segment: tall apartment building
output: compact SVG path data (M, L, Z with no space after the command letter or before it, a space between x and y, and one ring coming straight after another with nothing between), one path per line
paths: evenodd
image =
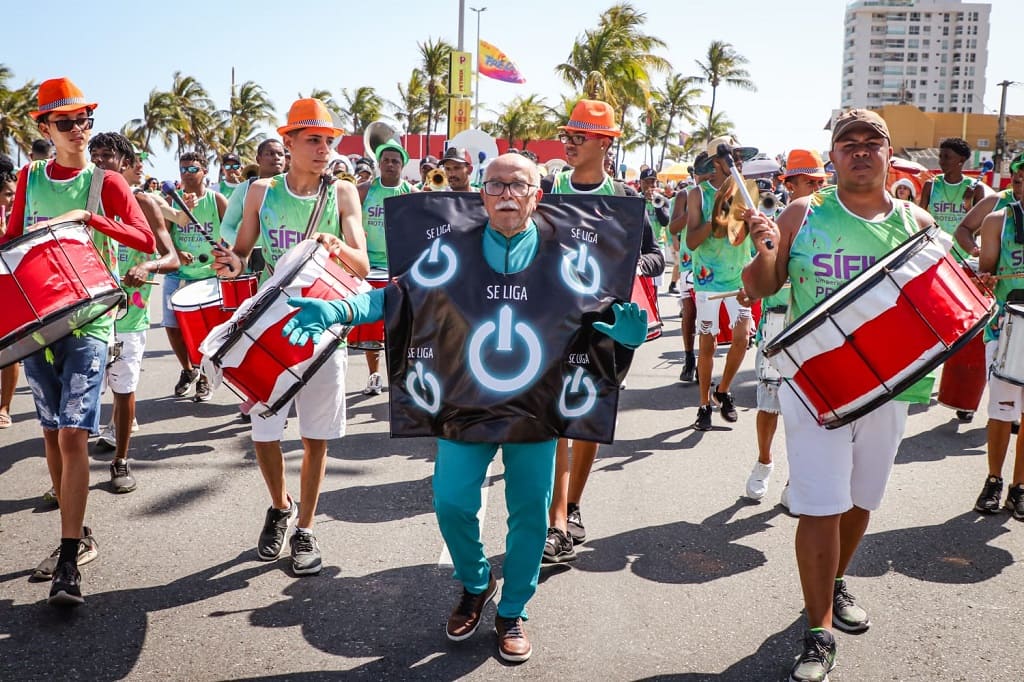
M990 5L952 0L856 0L849 3L846 11L842 74L841 105L843 109L857 107L875 108L889 104L911 104L926 112L951 112L980 113L984 111L985 79L988 51Z

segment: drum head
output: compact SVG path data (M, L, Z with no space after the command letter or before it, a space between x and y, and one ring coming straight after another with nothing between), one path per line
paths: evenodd
M220 286L217 278L209 278L188 284L174 292L171 296L170 301L171 307L176 310L193 310L215 304L220 304L221 300Z

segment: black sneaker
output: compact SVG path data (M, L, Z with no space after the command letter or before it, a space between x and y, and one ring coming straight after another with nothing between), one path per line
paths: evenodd
M289 525L297 518L298 506L290 497L290 507L286 510L278 510L272 507L267 510L264 526L258 539L257 552L259 559L265 561L272 561L278 559L284 551L286 537Z
M827 682L829 672L835 667L836 651L836 646L834 638L830 632L822 629L807 631L804 636L804 649L791 671L789 679L792 682Z
M849 633L858 633L866 631L870 626L870 621L865 610L857 605L854 598L847 590L845 579L840 578L836 580L834 585L832 623L837 628Z
M678 294L677 282L670 282L667 292L669 294Z
M182 397L186 395L193 384L197 382L200 376L199 370L195 368L191 370L182 370L178 381L174 388L174 395L178 397Z
M998 512L1002 495L1003 479L995 476L989 476L986 481L982 491L977 500L974 508L976 512L987 514L994 514Z
M98 545L89 527L83 527L83 537L79 542L76 564L80 567L98 558ZM31 582L49 580L53 578L56 569L60 551L59 543L51 554L36 567L29 579Z
M556 527L549 527L542 557L542 563L547 564L555 564L574 561L577 557L573 547L573 540L564 532Z
M575 544L583 544L586 540L586 531L582 523L580 509L579 505L575 503L568 503L567 508L567 530L568 534Z
M1009 486L1008 494L1004 505L1006 509L1010 510L1015 519L1024 521L1024 484Z
M200 375L195 386L195 393L193 398L194 402L205 402L210 400L212 395L212 391L207 378L205 375Z
M709 431L712 429L711 418L711 407L709 403L708 405L701 405L698 409L697 419L694 425L694 428L699 431Z
M293 572L297 575L314 575L320 573L322 566L321 553L316 539L312 532L297 530L290 539L291 555Z
M129 464L127 459L114 459L110 465L111 483L115 493L121 494L131 492L135 490L137 486L136 481L132 475Z
M687 355L684 360L684 365L679 377L681 382L692 383L696 380L696 363L694 355Z
M729 422L736 422L738 418L737 412L735 407L733 395L729 392L724 392L714 391L712 395L713 399L719 406L722 418Z
M85 603L80 590L81 576L76 565L69 560L58 564L55 570L47 603L54 606L77 606Z
M960 410L956 410L956 416L960 422L970 422L973 420L975 413L974 411Z

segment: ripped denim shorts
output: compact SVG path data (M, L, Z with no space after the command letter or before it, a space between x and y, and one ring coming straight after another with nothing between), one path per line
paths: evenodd
M79 428L94 432L98 430L102 380L108 355L108 343L87 335L79 337L72 334L24 359L25 376L32 392L38 418L44 429Z

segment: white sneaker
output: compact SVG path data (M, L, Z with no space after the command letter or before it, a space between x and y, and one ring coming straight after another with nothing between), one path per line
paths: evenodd
M780 504L788 511L790 510L789 499L789 484L788 481L782 492L780 498Z
M133 419L133 420L130 433L135 433L139 431L139 424L137 420L138 419Z
M764 464L758 461L755 464L746 484L746 497L752 500L760 500L765 496L774 464Z
M366 387L362 391L362 395L380 395L382 392L382 379L380 374L375 372L369 375Z
M117 444L115 428L113 422L103 426L97 439L98 444L112 449L116 449Z

